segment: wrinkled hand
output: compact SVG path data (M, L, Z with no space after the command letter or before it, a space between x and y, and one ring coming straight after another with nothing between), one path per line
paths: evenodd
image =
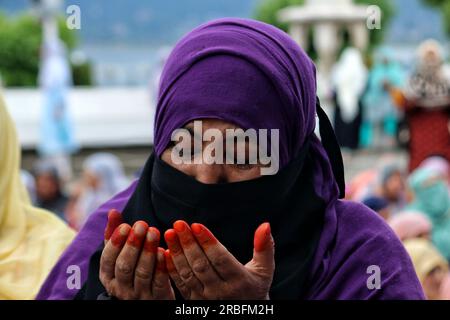
M224 247L206 227L201 224L194 223L191 227L184 221L176 221L173 229L166 230L165 239L169 249L165 253L165 258L167 269L171 278L185 299L269 299L269 291L272 281L275 267L274 254L274 243L269 223L265 223L259 226L255 233L253 259L244 266Z
M174 299L175 297L165 265L164 249L158 247L160 238L160 234L157 228L150 227L143 221L139 221L134 224L132 229L130 225L122 222L121 214L115 210L111 210L108 215L108 223L105 232L105 246L101 255L99 277L108 294L117 298L127 300L136 299L155 300Z

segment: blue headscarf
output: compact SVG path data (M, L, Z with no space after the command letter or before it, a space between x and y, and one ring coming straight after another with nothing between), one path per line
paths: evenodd
M410 177L409 182L411 188L414 192L415 196L415 200L409 207L409 209L416 210L425 213L430 219L433 225L432 238L435 245L448 260L450 260L450 197L447 184L440 176L439 172L429 168L419 168L414 171Z

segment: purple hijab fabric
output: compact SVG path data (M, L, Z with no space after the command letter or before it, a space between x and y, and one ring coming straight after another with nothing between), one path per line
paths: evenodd
M316 110L316 82L314 65L302 49L285 33L269 25L257 21L241 19L220 19L200 26L187 35L177 44L169 58L162 74L155 123L155 151L158 156L167 148L174 130L195 119L214 118L234 123L243 129L280 129L280 162L281 168L295 157L306 140L310 139L309 154L314 163L314 187L317 195L327 203L324 226L311 271L313 283L306 296L310 299L362 299L373 298L396 299L422 299L423 294L407 254L391 230L372 211L361 205L338 200L339 191L328 156L318 138L314 135ZM69 275L65 272L70 265L80 266L82 283L87 279L89 258L102 242L108 208L122 210L136 187L136 183L104 205L95 212L57 264L44 284L37 299L72 299L78 291L69 289L66 283ZM381 289L369 289L367 268L374 265L379 267L381 274Z
M238 19L220 19L198 27L178 42L168 59L161 77L159 97L155 125L155 149L158 156L166 148L173 130L181 127L188 121L203 118L216 118L231 122L245 130L251 128L280 129L280 158L282 166L295 156L305 141L306 137L314 131L315 123L316 93L315 66L307 55L288 35L272 26L255 21Z
M252 20L227 18L212 21L196 28L179 41L170 55L162 73L155 121L154 144L156 153L159 157L170 141L172 132L194 119L215 118L231 122L244 129L275 128L280 130L280 162L281 168L295 157L307 138L314 132L316 121L316 80L314 64L304 51L284 32L270 25ZM329 204L329 210L333 210L333 206L338 197L339 192L328 157L318 138L314 136L311 140L310 154L314 160L314 176L316 193Z

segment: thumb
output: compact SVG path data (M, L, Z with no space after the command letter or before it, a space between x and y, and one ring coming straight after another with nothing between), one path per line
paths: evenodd
M249 267L263 274L272 276L275 268L274 251L274 242L273 238L271 234L271 228L269 223L264 223L259 226L255 232L254 239L254 246L253 259L249 262Z

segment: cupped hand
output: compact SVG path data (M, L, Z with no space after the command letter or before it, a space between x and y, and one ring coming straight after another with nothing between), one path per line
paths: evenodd
M165 258L167 269L171 278L185 299L250 299L254 300L263 299L269 299L269 291L272 281L275 267L274 252L274 242L269 223L262 223L255 232L253 258L245 265L241 264L216 238L204 225L195 223L190 226L185 221L178 221L174 223L174 228L165 231L165 239L169 249L165 253Z
M175 297L165 265L164 249L159 247L160 234L157 228L150 227L143 221L136 222L132 227L126 223L122 223L122 218L120 213L115 210L111 210L108 215L108 223L105 232L105 244L100 261L100 266L99 277L108 294L119 299L129 300L133 299L156 300L174 299Z

